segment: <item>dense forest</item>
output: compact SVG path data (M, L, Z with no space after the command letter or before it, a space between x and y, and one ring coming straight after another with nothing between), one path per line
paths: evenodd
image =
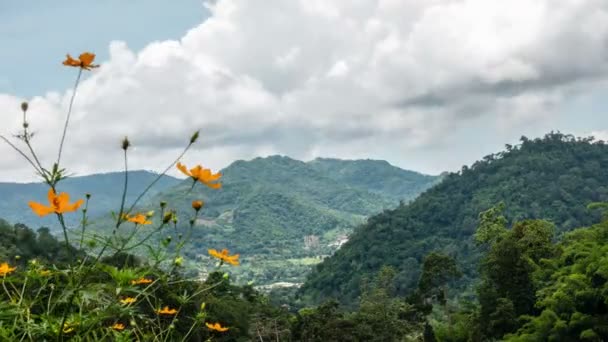
M231 329L223 334L201 331L192 336L193 341L211 337L215 341L397 341L488 341L495 340L518 341L602 341L608 338L608 221L608 215L603 215L603 221L588 228L579 228L564 235L560 242L555 242L556 226L545 220L518 220L509 227L504 215L505 207L502 203L479 214L474 240L482 250L479 264L480 280L475 289L476 301L452 300L449 285L463 275L455 259L441 252L432 252L424 256L416 286L406 297L397 292L398 281L396 268L384 266L372 277L361 283L361 295L354 310L343 306L337 301L331 299L318 306L297 309L284 304L277 306L277 298L271 298L255 290L251 285L240 286L232 285L227 273L214 272L202 283L184 278L178 287L156 289L156 297L172 302L181 291L193 291L202 286L211 289L198 299L207 308L206 319L222 322ZM12 260L15 265L25 265L34 261L50 265L64 262L66 255L61 253L60 243L43 228L37 234L24 225L11 226L3 221L0 227L2 236L3 260ZM196 305L182 308L185 320L177 322L175 328L183 333L198 314ZM608 209L608 204L601 203L589 206L601 213ZM106 260L111 269L114 260ZM130 267L145 267L140 263Z
M481 250L476 245L472 237L477 225L477 215L500 202L505 202L505 218L510 222L526 219L545 219L555 224L557 236L576 227L587 226L599 220L599 214L586 209L588 203L608 201L608 145L601 141L595 143L592 138L579 139L559 133L551 133L542 138L532 139L522 137L519 146L507 145L505 151L487 156L470 167L463 167L460 172L449 174L442 182L425 192L412 202L371 217L365 224L358 227L345 245L332 256L317 266L304 285L301 292L305 301L319 302L328 298L335 298L347 305L355 303L360 294L360 285L363 280L371 277L385 265L394 267L397 271L397 291L405 295L415 288L424 256L434 250L440 250L456 259L464 274L459 282L461 287L469 286L477 276L477 265Z

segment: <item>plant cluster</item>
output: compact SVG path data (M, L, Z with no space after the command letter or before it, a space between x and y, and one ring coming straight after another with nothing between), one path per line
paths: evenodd
M0 260L0 339L14 341L38 341L53 340L164 341L208 339L230 333L230 322L211 320L219 314L208 315L216 309L205 301L212 299L218 288L228 286L229 274L218 271L223 264L239 265L239 254L232 255L225 249L219 252L209 248L209 254L218 260L217 268L206 281L195 281L185 278L180 272L184 259L182 251L193 231L195 222L203 207L202 200L193 200L187 229L178 228L178 214L167 202L161 202L157 211L135 212L137 204L155 184L174 166L192 180L191 189L200 183L212 189L221 189L221 175L199 165L189 169L179 161L198 139L198 131L191 136L181 154L131 203L125 203L129 184L128 153L131 143L126 137L121 141L124 163L124 185L120 207L112 215L114 221L110 234L105 235L89 231L88 207L94 204L94 194L88 194L83 198L72 200L67 192L61 192L62 181L68 177L62 161L73 105L83 73L99 67L94 61L96 54L85 52L75 59L68 54L63 64L78 71L61 136L56 160L47 168L34 147L34 134L31 130L27 115L30 105L26 102L22 102L22 131L15 135L16 141L12 141L4 136L0 137L24 158L48 187L47 201L29 201L32 212L41 217L52 215L56 217L63 234L62 262L52 258L29 258L27 262L17 265L17 260ZM72 227L66 223L66 216L80 213L79 227ZM144 262L129 253L144 248L149 252ZM162 234L167 234L166 239L152 239Z

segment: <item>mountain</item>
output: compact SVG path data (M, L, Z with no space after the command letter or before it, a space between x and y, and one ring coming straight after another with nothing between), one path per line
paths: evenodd
M354 187L363 188L371 192L391 197L397 201L401 200L408 201L414 198L419 194L428 189L428 185L440 181L440 177L421 174L417 172L406 170L390 165L387 161L379 160L345 160L325 158L318 158L308 163L308 164L318 171L322 172L332 179L349 185Z
M242 265L234 270L241 281L253 280L258 284L271 284L277 282L300 283L311 266L332 253L346 240L353 227L364 222L368 216L398 205L399 199L408 200L437 182L437 178L399 169L383 161L347 161L319 159L307 163L282 156L273 156L247 161L236 161L222 171L222 189L213 190L199 184L190 192L192 182L187 180L154 196L141 210L157 210L159 201L166 201L169 208L176 208L178 212L191 213L191 200L204 199L205 205L189 244L188 256L194 265L201 265L196 256L206 256L208 248L227 248L232 252L241 254ZM412 185L398 188L387 187L379 177L384 174L391 175L386 179L391 182L401 182ZM180 220L186 224L189 218L185 215Z
M399 292L407 293L413 289L419 277L423 256L434 250L441 250L457 259L466 276L462 282L469 283L475 277L479 251L472 239L478 222L478 214L502 201L506 206L505 216L511 222L526 219L547 219L556 224L560 233L582 226L588 226L599 220L598 214L585 209L590 202L608 201L608 145L601 141L596 142L591 138L577 138L559 133L550 133L544 137L531 140L522 136L519 146L507 145L505 151L485 157L470 167L464 166L460 172L449 174L438 184L422 194L412 202L370 217L366 223L356 228L349 240L332 256L320 263L308 277L301 289L301 294L305 300L319 301L332 296L345 303L354 303L359 295L362 280L372 278L384 264L398 269L396 280Z
M124 183L124 172L113 172L112 173L98 174L67 178L59 183L58 190L69 193L72 199L79 198L84 198L86 193L92 194L88 211L91 217L106 214L113 210L117 211L119 207ZM32 227L48 226L53 228L56 224L56 218L50 217L40 218L33 214L27 203L31 200L46 203L47 199L48 185L41 183L0 183L0 217L10 222L27 224L25 225ZM142 171L129 171L129 184L126 203L133 201L158 175L152 172L140 170ZM179 179L168 176L163 176L148 193L153 194L161 190L179 183ZM68 217L71 224L77 223L79 214Z

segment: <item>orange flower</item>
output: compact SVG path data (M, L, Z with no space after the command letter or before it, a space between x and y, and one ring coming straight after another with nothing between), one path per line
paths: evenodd
M132 215L124 214L124 219L130 222L141 225L147 225L152 224L152 221L148 220L147 221L147 216L141 213L136 213L138 214Z
M214 249L209 249L208 252L210 255L232 265L237 266L239 265L239 260L238 262L239 254L236 254L231 256L230 257L228 249L224 249L220 252Z
M136 302L136 299L132 297L126 297L122 299L121 298L120 302L125 305L128 305L133 303Z
M48 200L51 206L46 206L36 202L31 201L28 203L32 210L38 215L42 217L52 213L60 214L75 211L83 204L84 200L81 199L72 204L68 203L70 198L68 194L64 192L61 193L57 196L54 190L51 188L48 193Z
M10 267L10 266L7 262L0 264L0 276L4 276L12 272L17 268L15 267Z
M177 163L177 168L183 173L188 176L192 178L195 182L198 181L206 185L211 188L216 189L221 188L221 183L214 183L217 181L223 176L220 172L213 174L210 169L205 169L200 164L189 170L188 170L186 166L180 163Z
M99 67L99 65L92 64L95 58L95 54L87 52L85 52L80 55L78 59L72 58L70 54L66 54L66 59L63 63L63 65L74 67L79 67L83 69L88 70Z
M169 307L167 306L163 307L165 308L156 311L157 313L158 314L173 315L177 314L178 311L175 309L169 309Z
M152 280L141 277L140 279L134 280L131 281L131 284L134 285L148 284L152 283Z
M200 200L196 200L192 202L192 207L195 211L199 211L202 207L204 203Z
M125 329L125 325L121 323L116 323L110 327L113 329L119 331L121 331Z
M208 329L213 330L220 332L224 332L228 330L229 330L229 328L220 326L220 323L216 323L212 324L209 323L205 323Z

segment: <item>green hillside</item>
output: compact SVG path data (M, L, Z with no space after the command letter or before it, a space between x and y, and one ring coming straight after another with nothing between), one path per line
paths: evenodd
M312 265L320 262L321 258L334 252L356 225L363 223L367 216L398 205L398 198L410 199L416 193L403 186L403 194L369 190L369 183L356 184L351 177L334 177L334 163L340 168L355 170L359 167L359 161L318 160L307 163L280 156L266 158L257 158L250 161L237 161L222 171L222 190L212 190L198 185L190 192L191 183L186 181L157 195L142 208L146 210L157 208L160 201L167 201L169 207L188 212L193 199L203 199L206 203L191 239L189 259L195 267L201 265L197 255L205 256L208 248L225 247L242 255L243 265L236 272L240 281L254 281L259 285L280 282L300 283ZM437 181L437 177L427 176L399 169L385 162L365 161L363 169L371 175L392 174L390 180L395 181L401 177L404 182L421 191L430 187ZM184 216L183 223L187 222Z
M427 189L429 183L439 182L440 178L435 176L426 175L392 166L388 162L380 160L345 160L326 158L318 158L308 163L315 169L323 172L331 178L357 188L363 188L371 192L390 196L394 199L408 201L414 198Z
M317 266L300 291L307 300L318 301L328 297L334 297L346 303L354 303L357 297L362 280L371 277L385 264L397 268L396 284L400 293L408 293L416 284L424 255L434 250L442 250L456 258L465 272L464 282L470 281L475 275L479 252L471 238L477 226L479 213L502 201L506 204L506 217L511 222L525 219L542 218L554 222L558 228L558 233L582 226L587 226L599 220L598 214L589 212L586 208L587 203L608 200L608 145L588 139L579 139L558 133L551 133L540 139L529 140L523 136L519 146L507 146L505 151L492 155L444 178L442 182L424 193L408 205L403 205L370 218L367 223L357 228L347 243L332 256Z
M124 173L118 172L66 178L61 184L58 191L67 192L74 198L84 198L86 193L93 194L89 211L90 216L104 215L113 210L117 210L119 206L124 184ZM45 202L47 197L48 185L40 183L0 183L0 217L12 223L22 223L32 227L39 227L45 225L53 228L57 220L53 217L40 218L34 214L28 206L29 201ZM127 202L133 201L158 175L148 171L129 171L129 190L127 194ZM164 175L151 190L151 194L179 183L179 179ZM78 217L71 217L71 224L77 223Z

